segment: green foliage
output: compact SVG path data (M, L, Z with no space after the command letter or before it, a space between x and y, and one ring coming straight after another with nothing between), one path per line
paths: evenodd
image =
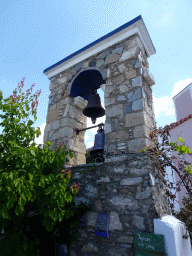
M91 163L95 163L95 159L94 158L90 156L90 152L92 148L88 148L90 149L86 149L86 164Z
M59 174L57 170L62 169L64 162L68 162L67 155L72 158L73 154L71 150L66 150L66 145L61 148L57 147L56 151L50 150L51 142L46 142L45 148L36 147L34 142L35 134L38 138L41 133L39 126L36 131L31 125L35 122L31 120L19 123L21 119L30 116L25 112L30 110L27 100L24 102L23 92L21 95L17 95L15 90L14 95L4 100L4 105L2 102L3 96L0 92L0 109L7 114L0 114L0 116L3 120L0 124L4 128L3 135L0 135L0 230L6 229L5 236L1 239L0 248L1 253L6 248L3 255L13 255L17 256L34 255L38 255L38 251L34 251L34 245L39 243L39 238L32 241L21 234L27 234L27 223L31 212L35 212L41 221L42 225L46 228L46 232L52 233L56 225L64 220L66 221L73 217L78 210L71 201L78 191L78 186L71 185L71 175L65 170ZM32 114L36 121L36 109L34 109L35 102L32 102L31 106L32 110ZM9 229L9 226L13 226L14 230ZM38 95L34 95L37 101ZM22 81L20 87L24 85Z

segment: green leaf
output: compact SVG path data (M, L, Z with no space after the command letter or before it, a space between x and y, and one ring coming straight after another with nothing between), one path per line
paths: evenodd
M39 184L41 187L45 187L45 182L44 178L40 178L42 179L40 180Z
M143 148L145 149L140 150L140 152L143 152L147 150L147 147Z
M36 132L35 130L37 138L41 135L40 127L37 127L37 128Z
M40 244L40 239L36 238L35 239L35 244L38 245Z
M15 209L16 216L17 215L19 215L23 213L24 211L24 207L21 205L17 205Z
M44 213L44 217L47 218L49 215L49 209L46 209Z
M27 126L30 127L34 122L31 120L30 119L27 123Z
M185 169L188 173L192 173L192 166L190 165L186 168Z
M26 201L27 201L25 197L23 196L21 196L18 201L18 204L21 205L25 205Z
M184 142L182 138L180 137L178 137L178 139L182 144Z
M28 174L31 181L33 180L33 174L29 173Z
M51 142L49 141L47 141L46 144L47 147L50 147L51 146Z
M170 148L172 148L178 143L176 142L172 142L168 145L172 147Z
M60 223L61 222L63 217L62 213L58 213L58 218Z
M0 211L1 214L4 219L6 218L7 220L9 218L8 211L8 210L5 204L3 204L3 206Z
M47 195L51 193L54 188L52 187L47 187L49 188L45 191L45 195Z
M36 155L34 150L31 150L31 153L34 157Z
M69 148L69 154L70 158L73 158L73 154L71 150Z

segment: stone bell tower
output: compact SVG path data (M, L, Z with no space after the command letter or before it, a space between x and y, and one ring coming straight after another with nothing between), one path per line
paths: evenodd
M104 255L115 256L134 255L134 238L135 232L142 232L153 233L154 229L153 219L171 213L160 173L154 164L150 162L146 154L138 152L152 143L149 134L155 123L152 99L152 87L155 83L153 75L150 71L147 59L156 52L141 15L134 19L43 71L51 81L47 120L44 135L44 142L51 141L51 149L55 150L58 141L66 142L69 149L73 150L75 157L68 162L72 175L72 181L81 183L81 188L73 200L77 206L81 202L93 203L93 210L87 214L83 225L79 228L78 239L71 245L70 252L72 256ZM83 115L83 109L87 106L89 92L100 88L104 91L104 97L106 121L104 125L105 135L105 163L95 163L96 170L89 170L90 164L86 165L84 136L85 132L81 132L77 135L75 129L85 129L87 117Z
M141 16L138 17L69 56L48 68L43 71L51 81L49 88L51 92L49 98L47 119L44 137L44 143L49 140L52 144L52 149L55 149L59 140L63 142L68 141L67 147L74 151L74 158L70 165L86 164L85 154L86 150L84 142L84 137L85 131L76 136L75 128L81 129L86 128L86 118L81 111L87 106L88 95L87 92L93 89L101 88L104 92L104 100L106 113L105 132L105 155L124 154L131 152L139 152L139 150L150 144L149 134L151 129L155 125L152 102L152 87L155 83L154 78L149 69L147 58L155 53L155 49Z

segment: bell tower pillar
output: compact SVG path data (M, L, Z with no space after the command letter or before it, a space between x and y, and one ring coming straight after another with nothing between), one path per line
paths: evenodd
M149 69L147 58L155 53L155 49L142 19L141 15L110 33L43 71L47 75L51 82L49 89L51 93L49 97L47 120L44 136L44 143L49 140L52 144L52 149L56 148L58 141L67 142L67 147L74 151L74 157L70 165L86 164L86 160L85 156L86 150L84 139L85 131L76 136L75 128L81 129L86 128L86 116L83 115L83 110L87 105L90 90L101 88L104 92L104 97L106 121L104 126L105 132L105 156L108 157L112 155L126 154L130 152L138 152L146 146L150 145L151 141L149 137L150 129L154 127L155 123L152 100L152 87L155 83L154 77Z

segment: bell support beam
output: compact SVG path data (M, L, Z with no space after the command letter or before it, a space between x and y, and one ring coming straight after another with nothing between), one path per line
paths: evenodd
M79 134L79 132L90 129L97 127L104 126L104 123L102 123L98 124L98 125L87 128L81 129L76 128L75 131L78 136Z

